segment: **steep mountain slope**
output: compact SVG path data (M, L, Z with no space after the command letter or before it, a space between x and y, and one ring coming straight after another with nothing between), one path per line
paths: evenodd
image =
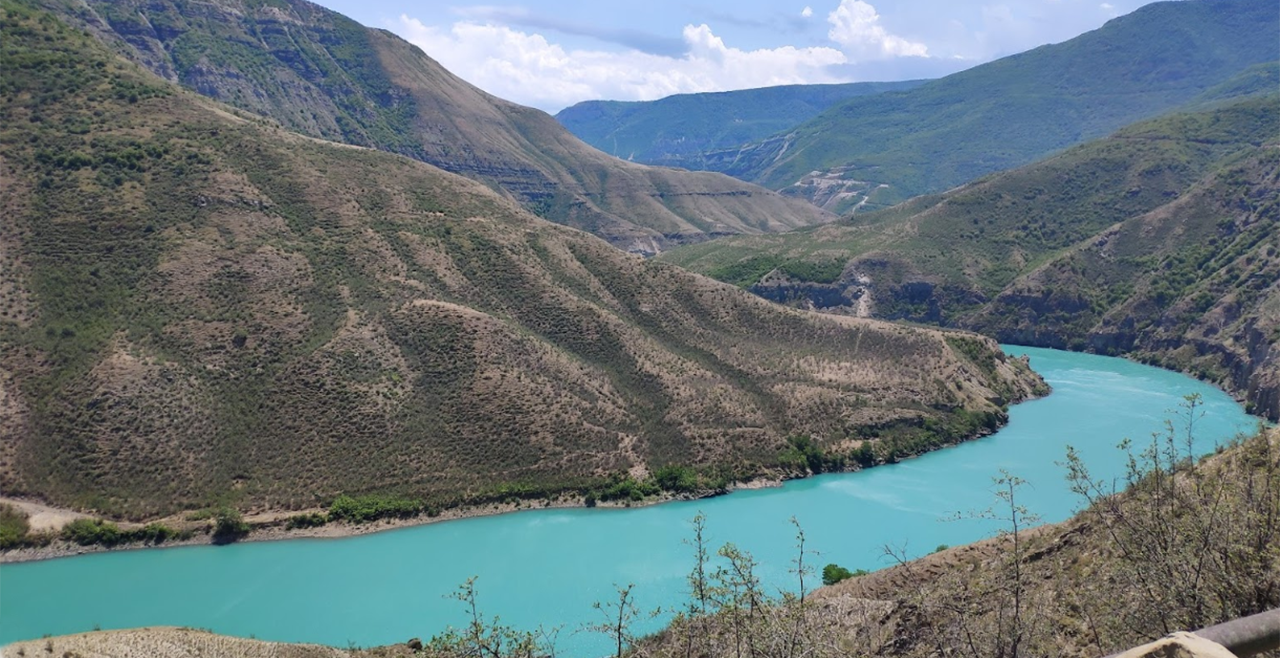
M867 207L881 207L921 194L943 191L983 175L1019 166L1076 143L1100 137L1127 124L1171 110L1253 64L1280 59L1280 7L1269 0L1192 0L1151 4L1074 39L1005 58L936 80L909 91L856 98L834 107L789 132L752 145L707 155L707 168L807 198L828 198L835 188L869 201Z
M921 321L981 330L999 339L1033 345L1130 353L1217 380L1247 398L1256 413L1280 417L1280 178L1280 102L1274 94L1201 113L1177 115L1142 123L1042 162L981 180L944 195L920 198L888 210L858 216L839 225L763 238L731 239L690 247L667 255L672 262L748 287L772 299L842 312Z
M1280 89L1280 60L1257 64L1249 67L1222 83L1207 90L1178 110L1184 112L1204 111L1231 104L1246 98L1276 94Z
M576 490L621 472L637 475L673 463L730 479L786 464L791 434L809 434L826 447L851 436L878 439L873 457L887 458L971 436L1001 422L1004 404L1027 396L1041 383L1027 368L978 337L809 314L777 307L720 283L619 251L586 233L544 222L475 182L401 156L308 138L181 89L106 53L94 40L25 4L3 0L0 37L5 73L0 79L0 229L0 490L135 518L217 503L276 508L312 505L342 493L376 492L420 497L441 504Z
M832 218L815 208L721 175L650 168L607 157L573 137L548 114L494 98L457 78L413 46L385 31L368 29L340 15L303 0L215 0L91 0L82 4L48 0L44 4L159 74L210 97L278 120L284 127L313 136L399 153L481 181L507 194L543 218L592 232L625 249L653 254L669 243L698 241L712 235L783 230L823 222Z
M579 103L556 114L555 118L575 135L600 150L625 159L642 163L704 169L701 160L704 152L747 144L793 128L839 102L854 97L915 88L926 81L916 81L810 85L792 85L714 93L680 94L649 102L591 101Z

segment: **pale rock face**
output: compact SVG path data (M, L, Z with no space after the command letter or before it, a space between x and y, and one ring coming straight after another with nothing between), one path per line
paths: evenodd
M1115 658L1236 658L1234 654L1219 644L1187 632L1177 632L1153 643L1132 649Z

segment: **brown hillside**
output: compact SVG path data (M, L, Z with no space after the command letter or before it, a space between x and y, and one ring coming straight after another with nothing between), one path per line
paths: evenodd
M634 165L602 153L581 142L547 114L492 97L453 75L417 48L388 32L368 29L340 15L303 0L263 4L238 0L93 1L76 5L48 2L46 6L134 58L157 74L217 100L270 117L296 132L403 154L480 181L505 194L546 219L587 230L626 250L653 254L667 246L727 234L773 232L829 221L835 217L810 205L722 175Z
M668 252L663 259L743 286L776 301L837 312L938 324L982 332L1003 342L1128 355L1213 380L1244 399L1253 413L1280 420L1280 119L1280 103L1274 95L1238 101L1201 112L1173 115L1142 123L1035 164L988 177L942 195L918 198L887 210L856 216L836 224L770 236L737 236Z
M680 464L723 478L749 475L788 464L786 436L804 432L824 446L851 436L880 440L873 458L889 458L984 432L1002 420L1004 405L1033 393L1040 381L1020 362L1005 358L988 339L786 310L709 279L623 253L590 235L538 219L479 184L405 157L305 137L183 90L104 52L92 39L23 4L5 2L0 151L5 167L4 295L15 302L0 320L2 392L0 488L70 506L137 518L222 502L246 507L294 508L314 505L341 493L381 492L419 497L442 504L505 496L538 496L597 483L610 474Z

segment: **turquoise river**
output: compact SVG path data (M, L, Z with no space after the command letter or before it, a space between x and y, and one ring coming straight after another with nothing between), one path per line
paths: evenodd
M1097 476L1120 476L1124 460L1115 445L1126 437L1141 441L1160 429L1185 394L1200 393L1207 413L1197 430L1203 452L1258 424L1222 391L1182 375L1113 358L1009 346L1009 353L1030 355L1032 365L1055 389L1048 397L1013 406L1009 425L994 435L894 465L794 481L777 488L741 491L715 498L632 509L547 509L433 524L344 539L300 540L115 552L0 566L0 644L52 634L153 625L189 626L258 639L368 646L428 637L463 620L461 605L444 597L473 575L483 611L520 628L563 625L558 645L561 655L583 656L607 653L607 639L576 630L599 616L591 602L611 600L614 584L634 583L642 608L675 607L687 598L685 577L693 563L687 540L692 516L704 511L713 547L731 541L758 558L765 582L775 588L795 588L789 569L795 556L792 516L803 526L817 566L833 562L852 569L886 567L881 548L904 545L913 556L989 536L996 528L984 522L947 520L959 512L982 510L993 503L991 479L1003 468L1030 482L1020 500L1047 521L1064 520L1080 505L1064 484L1062 462L1067 444L1077 447Z

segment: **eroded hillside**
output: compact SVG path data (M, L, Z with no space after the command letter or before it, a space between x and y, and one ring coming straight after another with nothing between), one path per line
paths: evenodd
M306 137L183 90L107 53L94 40L27 4L3 3L4 88L0 100L4 230L0 368L0 489L134 519L221 502L248 508L299 508L345 493L377 492L416 496L442 504L573 490L617 473L640 474L671 463L732 479L784 465L788 436L803 432L828 447L869 439L868 460L891 458L987 431L1002 420L1005 405L1030 395L1041 384L1022 362L1005 358L988 339L782 309L724 284L619 251L586 233L542 221L481 185L411 159Z
M406 155L482 182L549 220L587 230L626 250L652 254L671 244L700 241L716 235L778 231L830 221L834 217L812 206L722 175L647 167L604 155L572 136L549 115L490 96L448 72L421 50L388 32L366 28L345 17L304 0L265 3L245 0L189 1L95 0L77 5L50 1L44 5L166 78L219 101L270 117L295 132Z
M1043 162L986 178L943 195L922 197L881 212L858 216L836 225L775 236L727 239L679 250L666 256L673 262L746 287L770 299L834 312L917 321L979 330L1005 342L1133 355L1215 380L1244 397L1254 412L1276 418L1280 411L1280 241L1280 102L1274 96L1237 102L1221 108L1141 123Z

